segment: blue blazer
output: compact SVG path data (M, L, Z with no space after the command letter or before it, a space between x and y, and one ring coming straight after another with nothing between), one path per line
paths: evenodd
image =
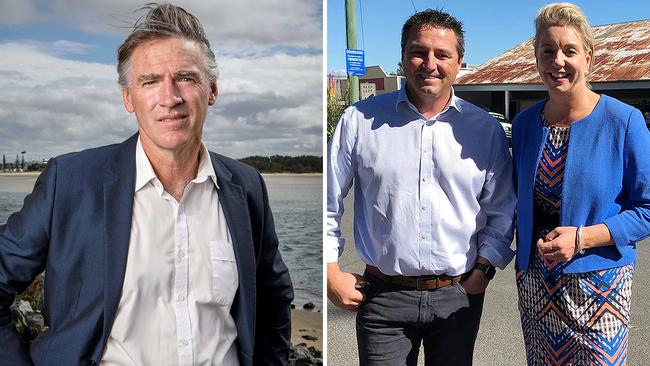
M603 94L593 112L586 117L572 124L563 178L560 226L586 226L603 223L607 226L616 245L589 249L583 254L577 254L564 269L564 273L581 273L621 266L636 262L636 242L650 235L650 146L650 135L639 110ZM527 270L531 255L531 250L538 238L533 237L533 206L535 175L549 130L543 126L540 117L545 100L521 112L513 122L513 156L517 185L517 269Z
M14 366L29 365L92 365L99 363L114 321L120 299L128 254L134 194L136 134L123 143L64 155L50 160L46 169L39 177L31 194L26 198L22 209L9 217L6 225L0 227L0 365ZM292 286L287 269L281 258L265 185L259 173L251 167L217 154L210 153L220 190L219 197L232 237L239 275L239 287L231 311L237 327L240 365L268 364L279 365L287 363L290 334L290 304L293 298ZM21 293L42 270L47 270L45 282L45 307L50 329L34 340L28 350L20 343L10 317L9 307L17 293Z

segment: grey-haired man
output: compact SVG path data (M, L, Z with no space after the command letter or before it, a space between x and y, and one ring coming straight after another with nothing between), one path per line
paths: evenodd
M250 167L207 150L201 139L207 110L217 100L217 64L198 19L181 8L169 4L149 7L148 15L137 24L118 52L119 81L126 109L136 115L138 132L123 143L52 158L20 211L9 218L5 226L0 227L0 343L3 347L0 365L220 365L287 364L290 333L290 305L293 295L290 277L280 255L266 189L260 174ZM46 269L45 302L50 328L26 349L20 344L9 314L9 304L41 270Z

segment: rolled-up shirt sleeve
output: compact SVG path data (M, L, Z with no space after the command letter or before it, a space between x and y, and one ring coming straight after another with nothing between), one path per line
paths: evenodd
M504 269L513 258L515 253L511 248L514 231L514 218L516 203L516 196L514 188L512 159L507 147L504 136L499 142L499 154L490 168L479 201L480 207L486 218L486 225L478 234L478 255L487 259L494 266Z
M351 119L353 107L349 107L341 117L333 134L328 142L327 161L327 203L326 236L324 242L324 254L327 263L336 262L343 251L345 240L342 236L340 226L344 208L343 200L348 193L353 181L354 174L353 153L355 142L353 123Z

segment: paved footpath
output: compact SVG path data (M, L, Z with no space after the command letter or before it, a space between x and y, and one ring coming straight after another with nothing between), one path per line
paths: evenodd
M517 296L514 277L513 262L503 271L499 271L487 290L482 320L475 349L474 366L525 365L525 354L517 304ZM650 238L638 243L638 258L633 286L632 318L630 328L628 365L650 365L650 349L646 348L650 343ZM355 329L355 313L342 310L327 301L327 339L328 347L327 366L349 366L358 365ZM352 231L352 220L353 214L351 193L346 200L345 205L346 211L342 228L347 243L344 253L339 262L340 267L346 271L362 273L364 265L358 257L354 249ZM424 365L422 352L419 359L419 365Z

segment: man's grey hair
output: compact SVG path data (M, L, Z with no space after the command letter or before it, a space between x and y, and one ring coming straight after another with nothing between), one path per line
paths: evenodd
M130 58L137 47L152 40L176 37L192 40L198 42L203 52L204 68L210 82L216 82L218 75L218 65L202 26L197 18L182 8L169 4L161 4L149 3L140 10L149 9L148 13L136 21L133 26L133 30L118 50L118 82L122 88L128 88L128 75L130 71Z

